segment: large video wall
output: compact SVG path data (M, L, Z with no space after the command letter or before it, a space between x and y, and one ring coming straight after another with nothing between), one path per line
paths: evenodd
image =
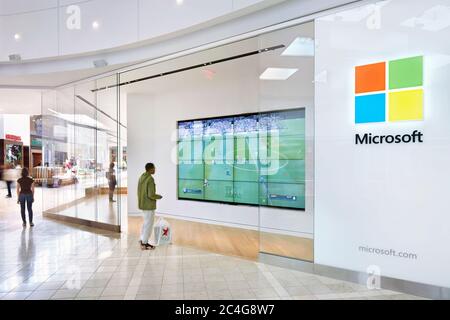
M305 203L305 109L292 109L284 111L279 111L183 121L178 121L178 198L205 201L304 209Z

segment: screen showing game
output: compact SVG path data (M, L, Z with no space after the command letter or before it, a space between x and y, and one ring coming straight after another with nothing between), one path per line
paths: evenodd
M205 201L302 209L305 207L305 109L292 109L284 111L279 111L183 121L178 121L178 198Z

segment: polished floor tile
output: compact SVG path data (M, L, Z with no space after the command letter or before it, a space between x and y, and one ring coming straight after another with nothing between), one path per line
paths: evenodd
M98 288L84 288L77 294L77 298L96 298L100 296L105 289L102 287Z
M12 292L7 294L2 297L2 300L24 300L33 293L31 291L27 291L25 292Z
M292 299L296 300L335 299L417 299L417 297L386 290L369 290L365 286L243 259L207 252L194 248L171 245L159 247L151 251L140 251L137 236L125 233L119 234L44 219L36 213L35 228L22 228L15 203L0 198L0 236L2 240L0 248L0 299L21 300L61 300L102 299L106 300L195 299Z
M31 295L26 298L26 300L47 300L51 298L56 292L56 290L40 290L38 291L34 291Z

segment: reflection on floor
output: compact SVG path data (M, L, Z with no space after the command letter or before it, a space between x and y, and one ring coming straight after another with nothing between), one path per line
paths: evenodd
M241 257L256 260L260 251L273 254L309 261L313 260L313 243L311 239L290 236L231 227L172 219L168 219L174 229L174 244L193 247L217 253ZM118 225L119 217L118 210L120 208L121 220L123 223L126 218L127 195L115 195L115 199L120 198L120 207L117 203L108 203L108 194L104 194L77 200L75 205L70 199L80 198L74 197L75 189L69 185L58 189L38 188L37 190L43 193L45 209L48 210L50 200L55 205L53 198L57 198L59 207L56 208L56 212L59 217L70 217L114 225ZM129 217L129 229L137 235L141 224L141 218ZM37 195L36 198L39 203L42 199ZM65 205L64 200L68 201L70 205Z
M92 188L96 185L99 184L107 186L107 182L106 178L97 177L97 180L92 177L85 177L83 178L79 178L79 182L75 184L62 186L55 188L41 187L37 187L36 190L39 191L36 198L40 200L45 199L43 202L43 210L47 210L72 202L76 200L83 199L86 195L86 189ZM126 172L122 172L121 180L121 184L126 186L127 180Z
M307 261L313 261L314 257L314 243L313 239L277 234L273 233L261 232L259 239L260 252L266 253Z
M23 229L15 211L10 209L0 212L0 299L90 299L276 299L415 299L415 297L386 290L369 290L363 286L272 266L243 259L217 254L176 245L170 245L159 247L152 251L141 251L137 243L138 237L132 234L120 234L95 230L36 217L36 227Z
M84 198L76 203L77 204L72 203L68 206L63 206L57 210L57 214L63 216L71 217L113 225L119 225L119 208L125 211L127 207L127 195L115 195L114 197L115 201L120 196L120 208L118 202L111 203L107 194L100 195Z
M313 242L311 239L267 233L263 233L253 230L187 221L183 220L166 218L173 230L173 243L182 246L187 246L221 254L241 257L253 260L258 258L259 251L310 261L313 259ZM128 229L131 234L138 235L142 222L142 218L138 217L128 217L129 224ZM155 218L155 223L158 219L159 218Z

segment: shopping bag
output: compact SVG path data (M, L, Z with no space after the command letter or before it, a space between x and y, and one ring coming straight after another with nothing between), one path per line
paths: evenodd
M159 218L157 222L154 227L155 244L156 246L168 244L171 244L172 238L172 231L169 223L163 218Z

